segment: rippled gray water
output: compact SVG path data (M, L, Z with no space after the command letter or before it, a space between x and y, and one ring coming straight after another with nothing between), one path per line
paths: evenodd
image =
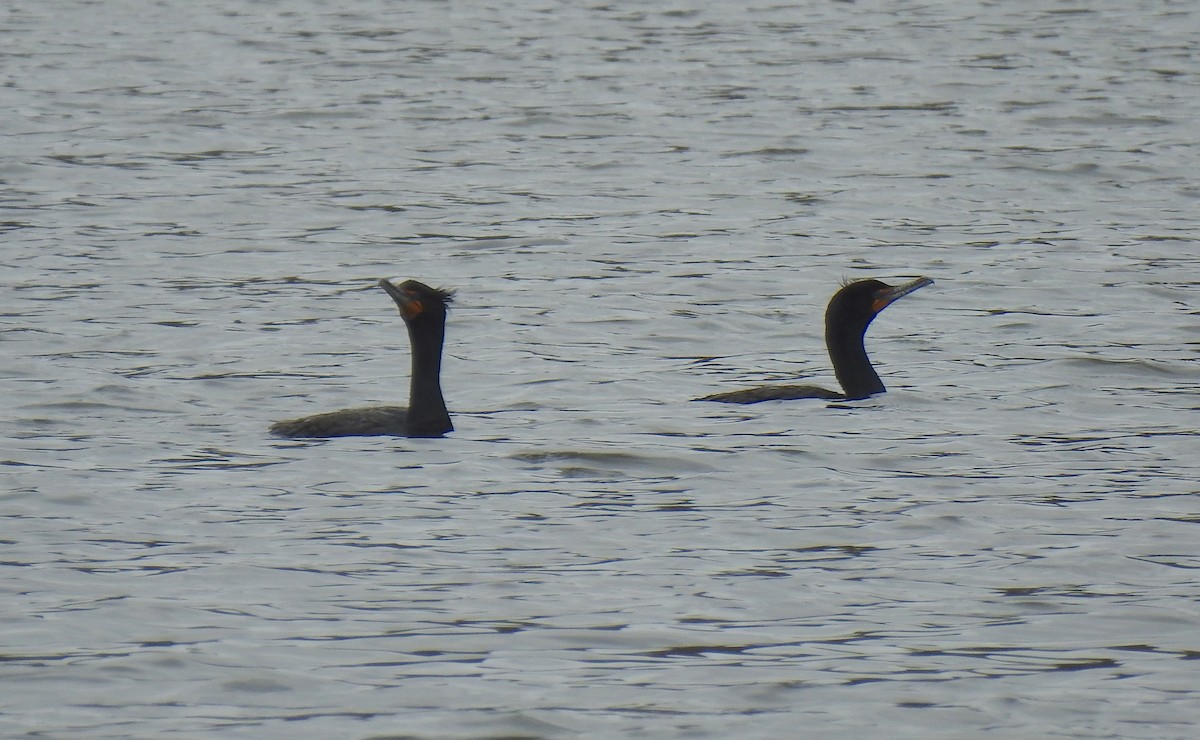
M1200 730L1200 556L1197 439L1197 238L1200 12L1190 1L706 3L166 2L9 2L0 10L4 392L0 735L51 737L1054 737L1191 738ZM272 420L354 405L405 401L408 341L378 278L414 278L460 290L448 331L444 384L458 431L444 440L368 439L292 443L265 435ZM803 401L732 408L688 399L763 381L833 380L821 342L821 311L841 278L921 276L938 282L887 309L868 341L890 393L853 405Z

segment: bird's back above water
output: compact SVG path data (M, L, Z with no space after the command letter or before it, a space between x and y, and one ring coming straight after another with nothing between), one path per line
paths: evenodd
M270 426L271 433L277 436L295 438L322 438L348 436L379 436L383 435L410 436L407 407L389 406L378 406L346 409L278 422Z

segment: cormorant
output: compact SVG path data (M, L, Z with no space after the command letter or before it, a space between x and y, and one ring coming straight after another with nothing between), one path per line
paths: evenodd
M415 280L408 280L397 286L382 278L378 283L394 300L408 329L412 351L412 366L409 407L387 406L352 408L279 422L270 426L270 432L278 436L296 438L315 438L387 435L414 437L439 437L454 429L440 387L440 368L448 304L453 301L453 291L431 288Z
M925 276L901 285L891 286L877 280L863 280L846 284L831 299L826 312L826 343L836 376L843 389L842 393L811 385L787 385L765 386L710 395L697 400L747 404L770 400L813 398L832 400L859 400L887 390L871 364L864 346L864 335L872 320L885 308L898 299L934 282Z

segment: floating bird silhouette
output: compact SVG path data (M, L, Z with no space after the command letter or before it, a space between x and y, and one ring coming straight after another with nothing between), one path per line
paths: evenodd
M316 438L388 435L414 437L440 437L454 429L443 397L440 382L440 369L447 313L454 294L450 290L432 288L414 280L408 280L397 286L382 278L378 283L394 300L407 327L411 345L412 366L409 407L387 406L352 408L278 422L270 426L270 432L278 436L293 438Z
M843 389L841 393L813 385L771 385L709 395L697 400L746 404L770 400L813 398L832 400L857 400L885 392L886 388L869 360L864 344L864 335L871 322L885 308L900 298L934 282L928 277L921 277L895 287L876 280L855 281L843 286L832 298L827 308L825 339L836 377Z

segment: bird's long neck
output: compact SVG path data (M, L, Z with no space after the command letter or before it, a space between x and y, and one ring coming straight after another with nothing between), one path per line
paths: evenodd
M826 343L836 376L848 400L862 399L874 394L885 392L886 388L875 371L867 355L864 344L864 338L867 326L844 325L829 321L826 327Z
M437 327L435 331L415 331L410 327L410 338L412 346L412 366L408 415L409 432L411 436L439 436L453 429L440 387L440 369L444 336L444 327Z

